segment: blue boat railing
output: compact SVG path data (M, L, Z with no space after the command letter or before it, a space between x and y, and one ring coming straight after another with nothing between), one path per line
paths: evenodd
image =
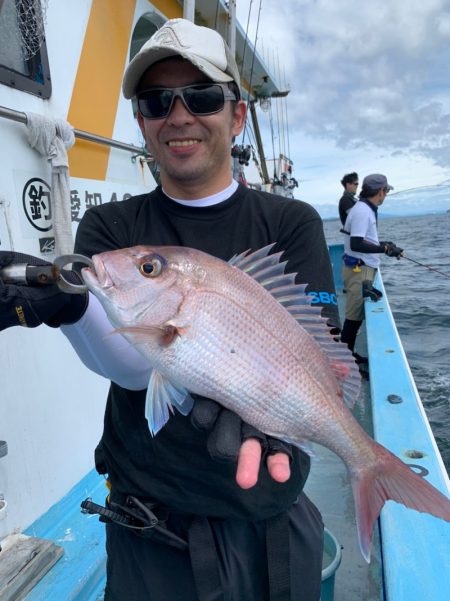
M374 433L376 440L385 446L446 495L450 497L450 482L414 381L385 292L380 275L374 285L383 292L383 298L376 303L366 300L365 311ZM450 524L432 516L408 509L389 500L382 511L380 516L385 592L385 601L417 601L450 599Z

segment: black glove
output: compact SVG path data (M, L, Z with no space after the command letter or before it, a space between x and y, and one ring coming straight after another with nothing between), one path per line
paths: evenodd
M237 414L226 409L215 401L197 395L191 394L195 402L191 414L191 423L200 430L206 430L210 431L207 442L208 451L213 459L225 461L235 461L238 457L239 451L243 442L250 438L256 438L261 444L264 459L268 456L281 452L287 454L292 461L292 452L289 445L277 439L267 436L252 426L242 421Z
M31 286L24 285L6 284L0 279L0 330L19 325L27 327L37 327L43 323L51 327L58 327L64 324L70 324L79 320L86 310L88 303L88 293L82 294L69 294L61 291L57 285ZM25 264L42 266L51 264L36 257L10 251L0 251L0 269L16 264ZM64 270L64 277L73 283L78 284L82 283L81 278L74 271Z
M398 247L393 243L392 242L388 242L386 243L385 244L385 254L390 257L395 257L399 259L403 252L403 249Z
M383 296L382 292L377 289L373 287L372 282L369 280L364 280L362 283L362 292L363 298L369 298L373 301L375 302L379 300Z

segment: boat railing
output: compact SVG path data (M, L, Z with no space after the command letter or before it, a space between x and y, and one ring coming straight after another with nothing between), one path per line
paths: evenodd
M142 148L137 146L88 132L74 128L74 134L76 138L81 139L100 144L130 152L136 155L143 155L147 156L148 153ZM0 117L25 124L27 124L27 116L25 112L17 111L0 105Z

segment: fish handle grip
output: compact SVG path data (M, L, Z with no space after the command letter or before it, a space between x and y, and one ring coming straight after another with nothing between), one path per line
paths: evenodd
M67 294L65 290L61 290L61 283L66 284L66 280L62 276L63 266L48 262L38 257L13 251L0 251L0 331L10 327L19 326L33 328L43 324L53 327L75 323L84 313L88 305L88 293L81 286L82 281L80 276L70 270L64 273L67 278L74 279L74 283L67 282L67 287L76 288L76 294ZM68 264L66 259L63 264Z
M75 275L71 274L71 270L63 269L68 265L76 262L89 267L93 269L93 263L91 259L82 255L77 254L61 255L55 259L53 263L47 263L41 264L20 262L7 265L0 269L0 280L5 284L28 286L40 286L57 285L61 291L71 294L85 294L88 288L82 282L81 278Z
M48 265L32 265L24 263L19 264L14 264L0 269L0 279L6 284L12 284L34 286L39 286L52 285L57 283L60 276L60 271L58 267L52 264Z

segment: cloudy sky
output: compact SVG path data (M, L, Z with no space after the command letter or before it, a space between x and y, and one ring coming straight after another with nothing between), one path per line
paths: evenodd
M294 163L294 175L300 183L295 196L316 204L333 202L342 192L341 175L356 170L361 178L368 173L384 172L397 191L437 184L450 180L450 0L308 0L263 0L256 49L268 61L273 74L291 89L287 102L290 153ZM238 19L245 31L251 7L249 37L254 43L260 0L237 0ZM283 145L287 152L287 139L278 133L276 114L274 107L271 113L276 135L275 155ZM265 116L260 118L264 131L266 147L273 147Z

